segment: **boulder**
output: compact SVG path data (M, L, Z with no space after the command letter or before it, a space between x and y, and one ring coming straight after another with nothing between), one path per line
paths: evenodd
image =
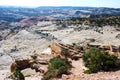
M29 77L37 74L36 71L30 68L27 68L21 71L25 77Z

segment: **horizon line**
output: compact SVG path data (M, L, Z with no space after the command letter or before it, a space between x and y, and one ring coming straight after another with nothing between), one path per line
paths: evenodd
M102 6L104 7L99 6L101 7L93 6L64 6L66 5L62 6L18 6L6 5L0 5L0 7L10 7L23 8L33 8L46 7L85 7L98 8L114 8L119 9L116 7L108 7Z

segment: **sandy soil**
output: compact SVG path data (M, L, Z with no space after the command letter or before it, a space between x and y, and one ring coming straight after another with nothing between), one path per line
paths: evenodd
M72 61L72 64L74 68L72 68L71 73L73 74L69 75L65 75L61 80L120 80L120 75L119 77L120 73L120 70L116 71L108 72L100 72L92 74L85 74L83 73L84 69L83 71L84 68L82 59L81 59L77 61Z

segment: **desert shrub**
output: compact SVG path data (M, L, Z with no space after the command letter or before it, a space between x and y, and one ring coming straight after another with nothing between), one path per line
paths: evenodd
M91 48L88 52L84 53L82 58L85 64L85 66L89 69L84 72L87 73L93 73L97 72L101 70L108 71L118 66L117 65L116 63L118 59L115 55L111 55L103 51L99 51L101 50L95 48Z
M50 60L50 62L48 66L48 73L45 75L44 76L43 80L48 80L52 78L55 78L63 76L61 75L64 74L68 74L70 69L72 68L71 63L70 65L71 62L67 60L69 59L63 58L65 59L61 58L59 57L61 56L56 56L58 57L54 57L54 58Z
M20 70L16 69L13 74L12 77L13 80L25 80L25 78L23 74L22 74Z

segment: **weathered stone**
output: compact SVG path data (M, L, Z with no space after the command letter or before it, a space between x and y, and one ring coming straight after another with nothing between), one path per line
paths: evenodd
M60 55L62 57L72 58L74 54L79 53L79 52L73 49L69 49L69 47L65 45L61 44L58 44L54 42L52 42L51 45L51 49L52 53L51 51L52 55Z
M27 68L21 71L25 77L29 77L37 74L35 70L30 68Z

